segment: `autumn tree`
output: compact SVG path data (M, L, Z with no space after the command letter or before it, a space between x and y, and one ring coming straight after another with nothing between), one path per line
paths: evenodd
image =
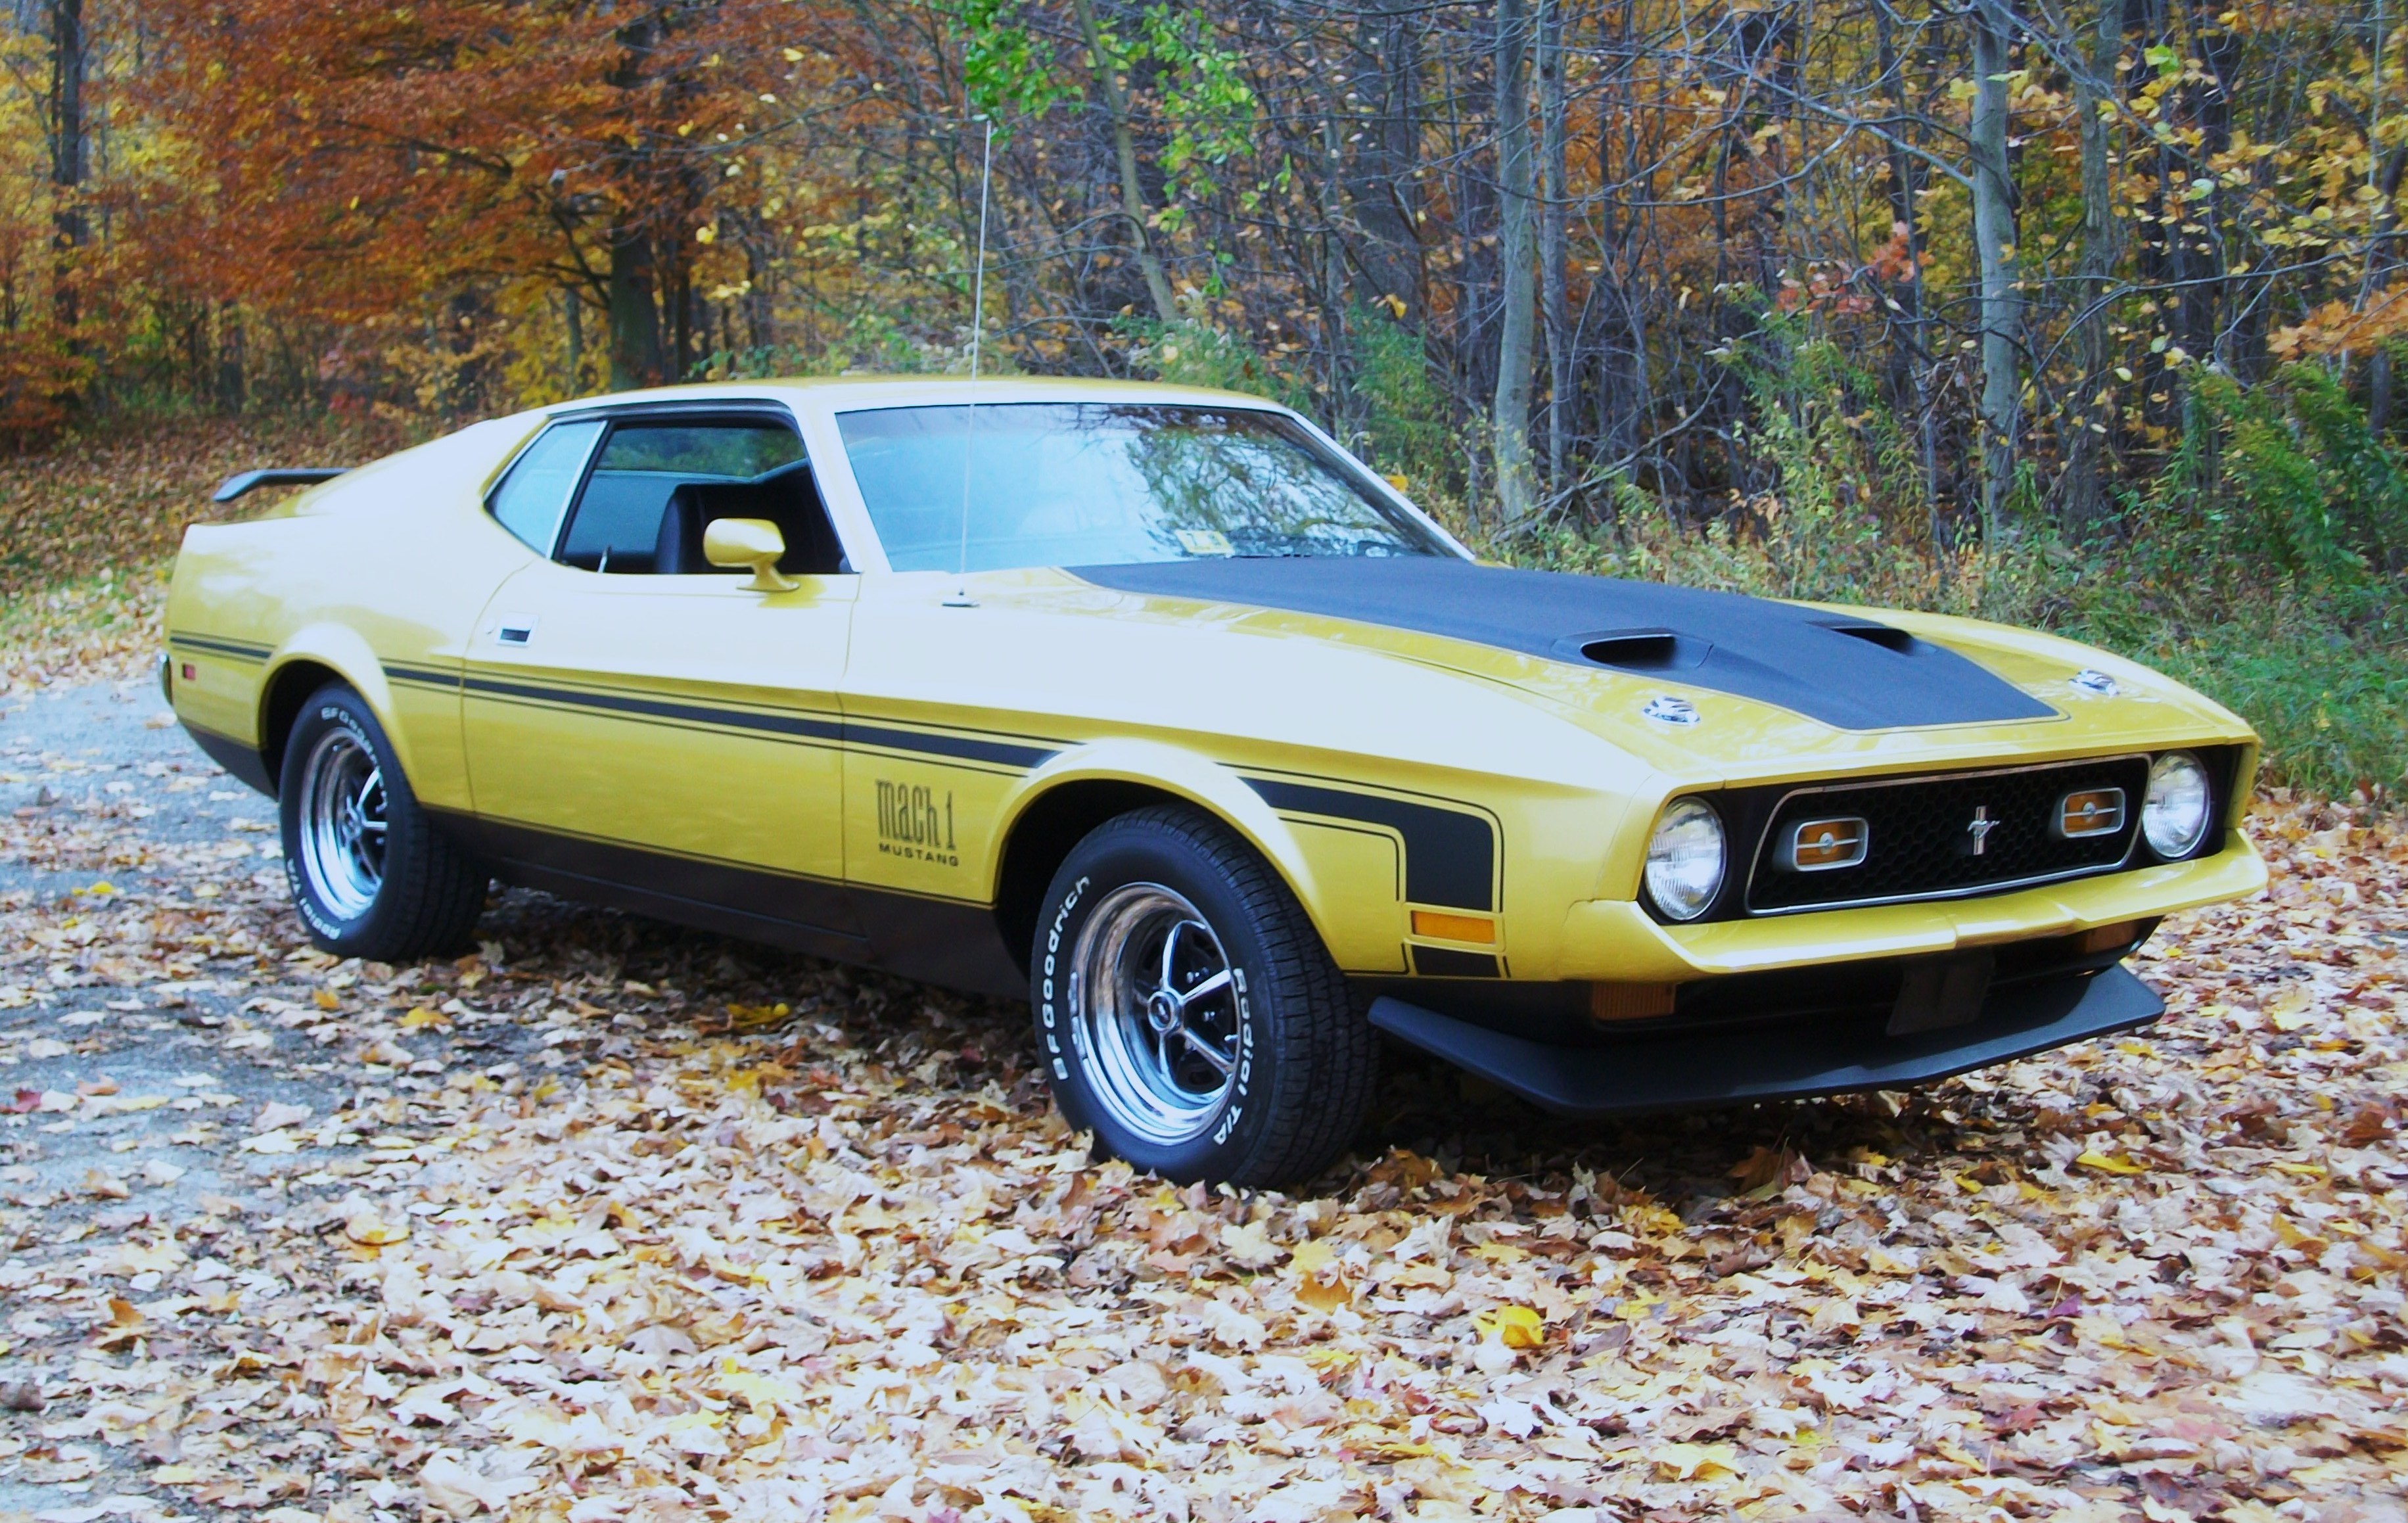
M454 0L366 9L262 0L18 0L0 121L0 423L22 432L82 407L357 405L461 414L598 388L769 370L952 366L982 322L1003 362L1029 371L1204 379L1283 396L1504 535L1613 536L1642 499L1670 524L1770 533L1794 502L1827 502L1846 533L1899 537L1942 558L2024 533L2128 533L2135 502L2193 502L2225 477L2230 398L2315 364L2380 438L2397 433L2394 355L2408 322L2398 272L2408 124L2400 34L2342 0L2271 0L2231 11L2184 0L1751 0L1712 7L1688 0ZM995 130L990 309L969 311L980 150Z

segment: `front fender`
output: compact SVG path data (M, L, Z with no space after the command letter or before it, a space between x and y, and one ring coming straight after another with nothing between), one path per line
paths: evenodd
M1116 739L1073 748L1028 774L1006 797L997 814L996 861L1028 811L1048 796L1082 783L1131 783L1168 793L1211 813L1261 854L1297 898L1339 966L1350 971L1398 971L1402 966L1402 907L1398 898L1396 847L1376 834L1289 824L1236 770L1195 753L1156 741ZM990 898L1001 889L999 881L989 885Z

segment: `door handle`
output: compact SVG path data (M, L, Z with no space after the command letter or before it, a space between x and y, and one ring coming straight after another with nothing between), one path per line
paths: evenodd
M531 643L538 621L536 616L525 614L502 614L487 633L497 644L523 647Z

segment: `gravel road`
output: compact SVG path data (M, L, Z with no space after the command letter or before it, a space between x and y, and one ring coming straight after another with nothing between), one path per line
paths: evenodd
M268 1027L230 1042L225 1030L262 992L255 957L240 955L204 960L192 975L134 996L107 986L35 988L28 1002L0 1014L0 1057L21 1110L31 1093L36 1109L7 1117L8 1162L1 1175L13 1195L82 1202L50 1220L104 1232L200 1214L211 1200L237 1200L244 1210L278 1204L273 1157L190 1145L194 1120L249 1121L275 1105L324 1115L344 1094L343 1078L311 1043ZM13 907L44 902L113 911L173 910L194 903L175 869L196 855L247 866L261 889L280 886L273 805L216 769L167 718L155 692L139 683L76 688L43 696L0 718L0 795L24 829L64 824L79 834L108 822L112 848L93 871L89 850L36 861L0 859L0 898ZM165 1105L113 1112L87 1103L52 1114L37 1097L78 1098L167 1097Z
M157 1243L221 1243L223 1287L256 1271L238 1263L291 1234L318 1231L368 1151L353 1120L395 1095L438 1088L456 1065L506 1072L541 1042L504 1021L464 1034L447 1021L401 1038L333 1021L363 981L306 948L286 911L274 805L217 769L172 722L153 686L139 681L46 690L0 711L0 808L7 809L0 903L29 948L0 983L0 1237L14 1253L0 1285L7 1309L0 1342L0 1405L39 1411L81 1386L73 1359L93 1318L44 1285L44 1267L153 1252L163 1262L133 1272L99 1310L142 1333L147 1354L170 1353L182 1339L153 1339L155 1315L133 1312L188 1255ZM74 1514L116 1498L109 1511L135 1515L165 1504L116 1491L163 1451L31 1443L23 1433L0 1438L0 1513Z

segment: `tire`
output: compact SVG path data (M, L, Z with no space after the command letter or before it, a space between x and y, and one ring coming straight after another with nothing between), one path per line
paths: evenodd
M1072 1126L1093 1131L1100 1149L1172 1181L1263 1186L1301 1182L1329 1166L1352 1141L1369 1107L1378 1072L1375 1035L1300 906L1272 869L1240 839L1212 818L1184 807L1151 807L1113 818L1083 838L1056 871L1041 905L1031 957L1031 1000L1038 1040L1060 1110Z
M366 702L347 685L328 684L308 698L288 737L280 769L279 800L285 869L293 900L314 945L335 955L394 963L458 951L468 941L482 911L489 874L439 832L418 803L380 726Z

